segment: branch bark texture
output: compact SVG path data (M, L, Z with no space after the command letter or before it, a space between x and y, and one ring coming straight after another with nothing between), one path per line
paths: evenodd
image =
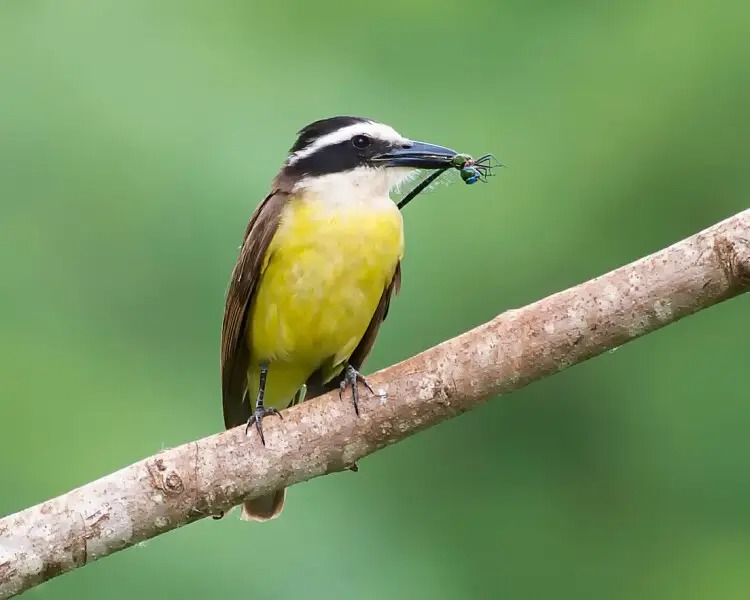
M750 209L691 237L631 264L520 309L507 311L489 322L368 378L378 395L362 394L362 417L356 418L349 399L330 394L285 411L284 419L264 421L267 443L264 449L255 435L245 437L244 426L161 452L72 491L0 520L0 599L13 596L65 572L178 527L231 508L245 499L346 468L357 460L418 431L472 409L490 397L507 393L750 289Z

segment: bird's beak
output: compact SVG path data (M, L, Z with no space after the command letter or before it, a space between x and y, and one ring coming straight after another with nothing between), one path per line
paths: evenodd
M418 169L439 169L452 166L452 160L457 154L454 150L425 142L411 141L402 146L390 148L387 152L374 156L372 161L388 167L406 167Z

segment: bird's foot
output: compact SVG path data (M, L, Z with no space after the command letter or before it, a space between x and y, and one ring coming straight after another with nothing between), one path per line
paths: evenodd
M361 382L371 394L375 393L365 377L350 365L345 366L344 378L339 385L339 395L342 399L344 392L347 387L351 387L352 391L352 396L355 412L358 416L360 415L359 406L359 400L358 383Z
M284 418L276 408L267 408L258 403L252 416L248 419L246 427L246 435L249 431L251 427L254 423L263 445L265 446L265 440L262 427L262 419L270 415L275 415L282 419Z

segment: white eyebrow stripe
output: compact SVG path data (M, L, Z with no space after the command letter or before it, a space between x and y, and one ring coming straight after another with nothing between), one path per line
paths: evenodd
M308 146L289 156L286 164L291 165L311 155L324 147L337 144L341 142L345 141L358 134L363 134L368 135L374 138L395 142L404 142L408 141L391 127L382 123L374 122L361 122L341 128L326 135L316 140Z

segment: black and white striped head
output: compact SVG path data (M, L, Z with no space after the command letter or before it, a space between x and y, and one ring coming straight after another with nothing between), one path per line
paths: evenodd
M313 122L302 129L283 166L281 175L294 182L297 188L332 186L356 187L367 193L384 194L405 179L414 169L436 169L449 166L456 153L448 148L408 139L389 126L370 119L350 116L338 116Z

